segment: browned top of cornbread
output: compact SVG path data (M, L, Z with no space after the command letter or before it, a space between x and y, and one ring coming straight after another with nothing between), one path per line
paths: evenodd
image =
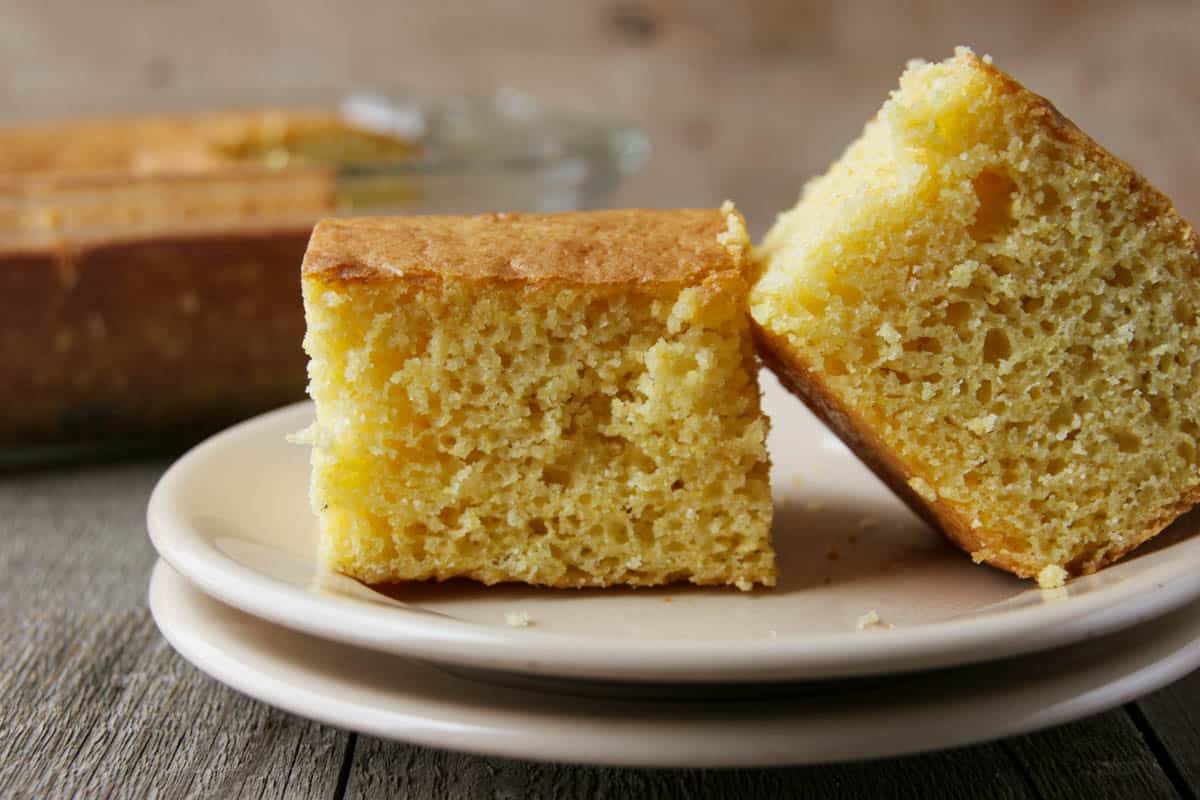
M217 159L215 148L227 141L235 141L312 119L312 114L288 115L282 112L252 111L193 115L167 115L33 124L0 129L0 174L25 176L65 174L80 175L113 172L140 174L170 168L176 170L211 166Z
M82 121L0 128L0 253L76 249L86 243L120 241L133 237L149 242L202 228L216 234L282 226L292 229L335 211L340 200L331 160L344 153L350 158L412 151L412 143L347 126L333 112L261 110Z
M64 258L95 243L171 241L180 234L202 231L215 235L310 228L313 220L337 210L340 199L332 175L316 170L284 170L205 177L197 174L166 176L160 179L87 176L60 180L55 178L38 187L9 187L0 175L0 259L12 253L61 252Z
M315 228L304 260L303 273L343 281L389 280L405 276L450 277L467 279L536 282L548 281L584 284L626 284L693 281L715 272L741 271L747 246L741 215L737 211L710 209L660 210L629 209L551 214L488 214L468 217L422 216L322 220Z
M43 123L0 128L0 174L7 178L118 174L129 176L200 172L255 162L273 150L301 148L342 136L351 136L368 157L374 147L400 152L412 149L412 145L388 136L352 128L333 112L316 109L263 109Z

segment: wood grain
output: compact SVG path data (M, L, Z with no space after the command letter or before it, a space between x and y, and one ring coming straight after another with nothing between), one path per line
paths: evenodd
M1183 796L1194 800L1200 796L1200 672L1196 672L1168 687L1137 702L1135 713L1139 723L1144 721L1143 736L1153 737L1156 753L1169 771Z
M1116 709L1105 714L1031 735L1008 740L1004 744L1040 797L1050 800L1061 798L1172 798L1178 796L1166 773L1124 709Z
M347 734L254 703L209 679L179 658L159 635L144 604L147 578L153 558L142 520L148 492L164 465L159 463L71 469L0 478L0 519L5 520L0 552L0 698L0 797L30 797L333 797L346 748Z
M383 741L372 737L360 737L345 796L354 800L379 797L434 797L467 800L517 800L521 798L650 798L660 800L679 798L837 798L941 797L1008 798L1035 797L1014 764L997 744L887 761L770 770L663 770L619 769L533 763L481 757Z

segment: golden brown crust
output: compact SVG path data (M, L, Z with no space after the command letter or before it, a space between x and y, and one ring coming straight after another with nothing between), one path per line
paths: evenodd
M664 210L631 209L553 214L490 214L467 217L424 216L322 220L316 227L304 260L303 274L338 281L393 280L402 277L449 277L477 280L624 285L647 283L693 283L714 272L742 270L742 247L720 241L729 226L728 213L714 209Z
M246 231L284 226L311 226L312 221L337 209L338 195L334 173L324 168L289 169L277 171L197 173L162 175L88 175L70 176L56 175L27 178L0 176L0 254L28 251L48 251L143 239L148 241L201 230L227 232L234 236Z
M314 131L341 123L336 113L314 109L274 110L270 109L88 120L66 123L49 123L0 128L0 174L7 176L46 176L119 174L123 176L211 170L214 166L227 165L249 143L277 139L293 131Z
M1068 566L1068 570L1072 575L1090 574L1102 567L1116 561L1167 528L1170 524L1189 511L1200 502L1200 484L1187 490L1177 502L1164 508L1156 521L1142 530L1126 538L1123 546L1110 548Z
M620 579L608 579L603 577L583 574L569 578L546 579L542 577L532 580L525 574L515 574L499 569L471 570L443 572L430 570L402 581L391 581L380 583L363 582L375 590L387 594L392 593L398 595L409 591L413 583L429 581L444 582L466 579L490 586L501 584L524 584L556 589L596 589L622 586L631 587L652 587L686 583L698 586L716 586L734 587L739 579L752 580L756 586L771 588L777 586L777 571L773 564L770 569L751 575L736 574L731 570L727 575L665 579L669 572L658 575L639 574L635 575L629 574Z

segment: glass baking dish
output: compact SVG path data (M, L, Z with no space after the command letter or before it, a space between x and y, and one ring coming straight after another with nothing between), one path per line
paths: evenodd
M32 126L0 130L0 409L0 467L78 456L158 449L193 440L236 419L304 397L299 266L311 226L319 217L344 214L469 213L488 211L557 211L604 206L614 186L644 163L649 147L639 131L550 114L527 96L506 90L486 98L451 97L434 100L377 95L353 95L331 109L255 110Z

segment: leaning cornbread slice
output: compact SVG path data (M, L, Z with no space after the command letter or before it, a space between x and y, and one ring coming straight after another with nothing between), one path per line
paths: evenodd
M776 571L769 537L772 509L755 357L747 314L749 244L740 214L727 209L325 220L313 232L303 267L310 383L318 420L306 436L313 443L312 503L319 516L322 558L334 570L370 583L466 577L487 583L514 581L557 587L651 585L685 580L700 584L773 585Z
M1089 573L1148 539L1200 499L1197 453L1200 417L1200 328L1200 241L1163 195L1065 119L1050 103L964 48L943 64L912 64L889 101L828 173L808 184L797 207L781 216L760 249L762 272L750 299L762 350L776 371L900 495L977 559L1053 586L1070 574Z

